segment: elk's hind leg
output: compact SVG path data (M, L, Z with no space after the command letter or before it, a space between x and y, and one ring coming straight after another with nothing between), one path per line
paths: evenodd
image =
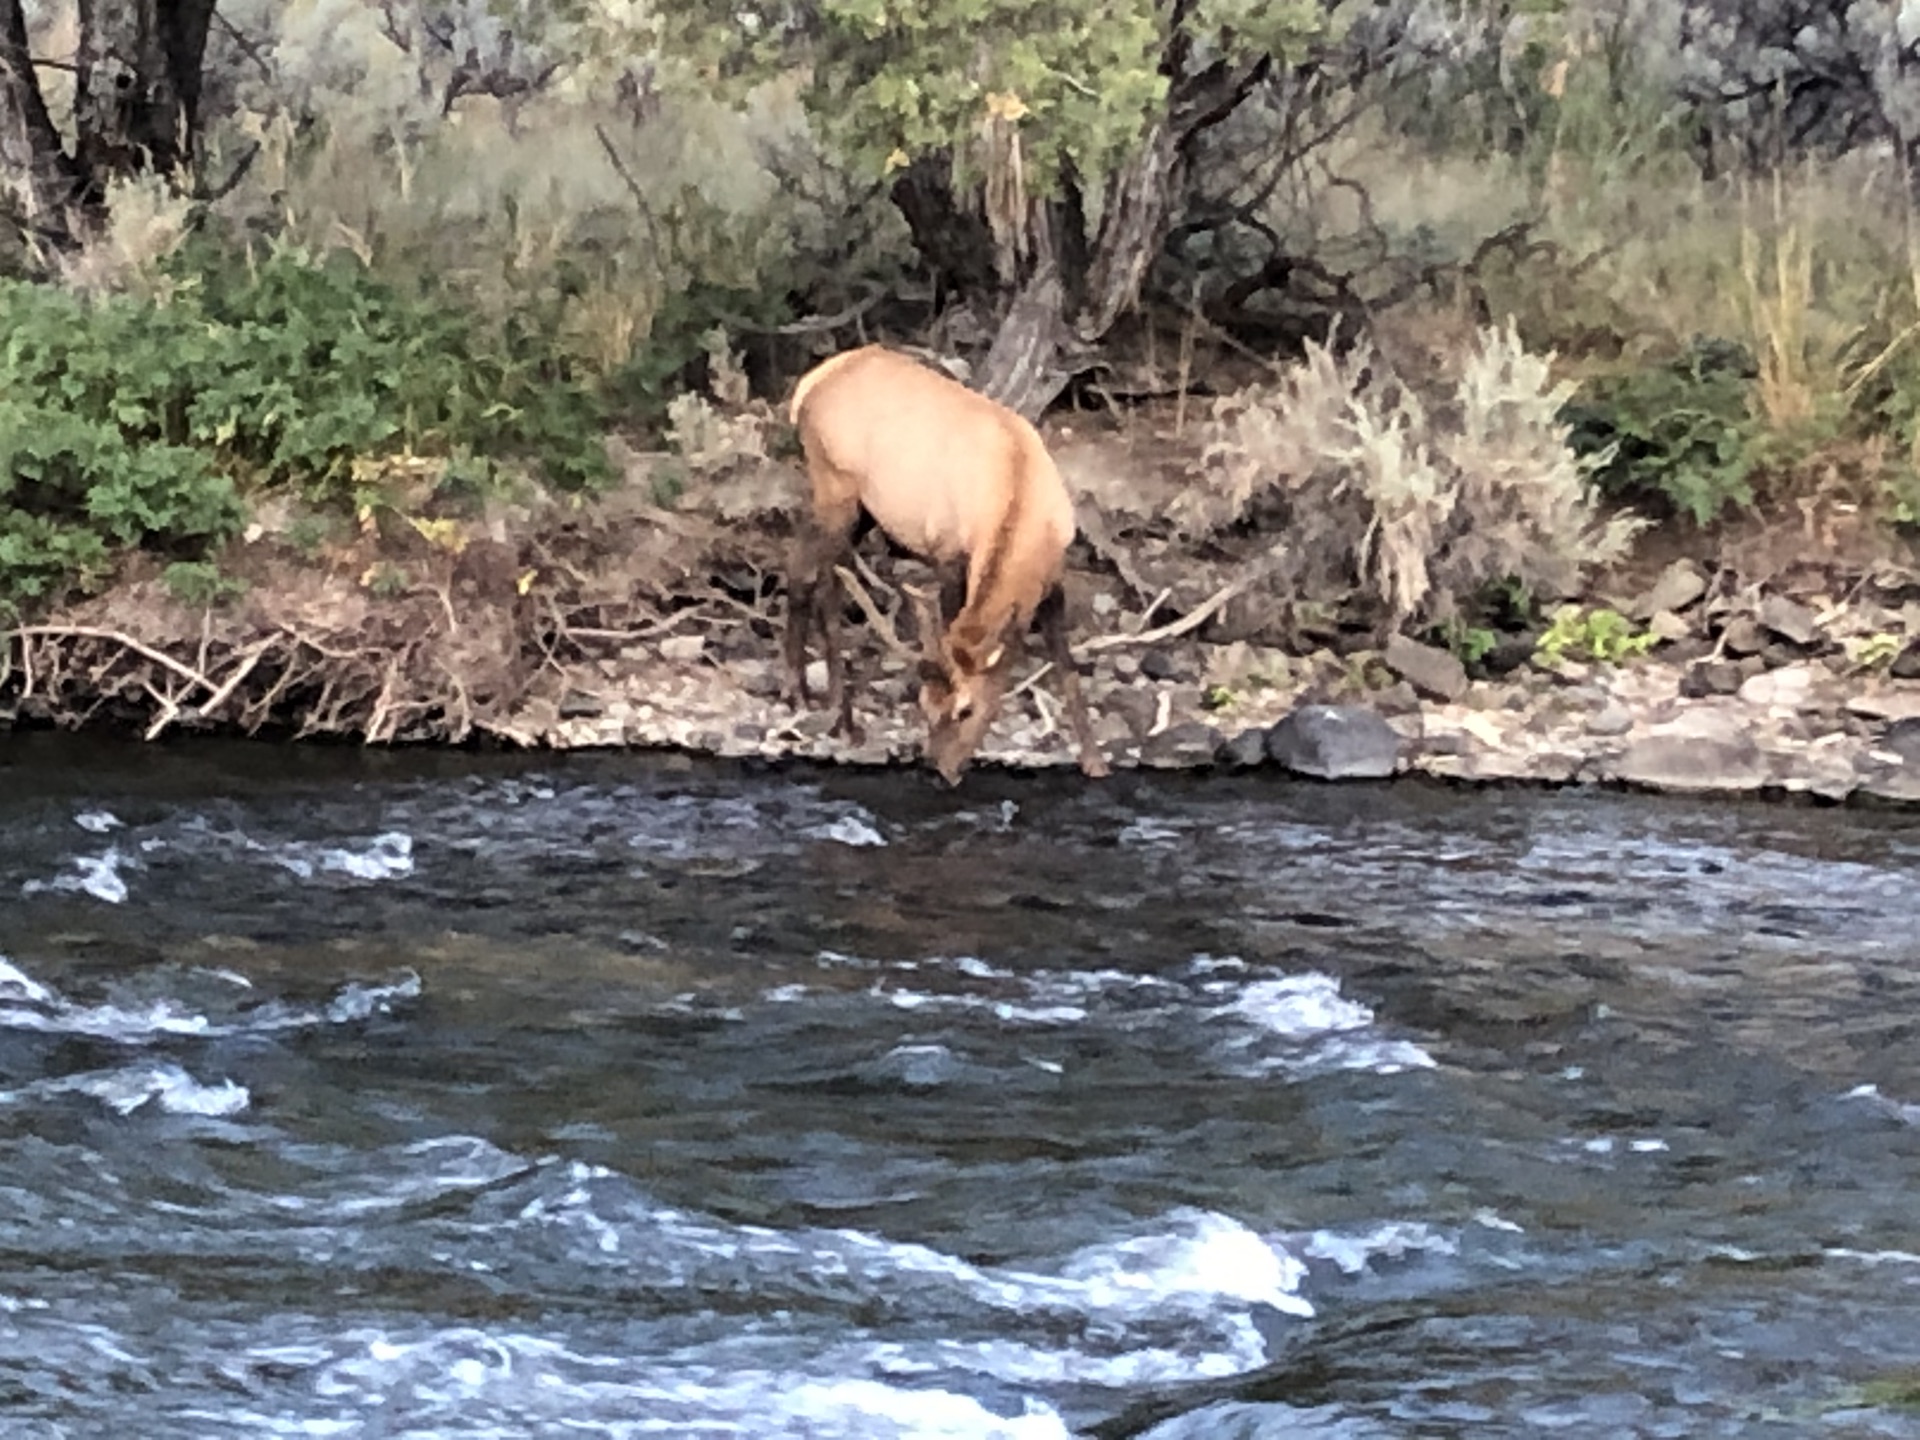
M1109 774L1109 768L1094 739L1078 672L1071 651L1066 629L1064 591L1057 582L1042 599L1036 611L1050 659L1060 677L1060 684L1078 751L1078 763L1084 774L1092 778L1103 778Z
M843 603L836 568L851 552L852 537L861 512L857 499L837 500L835 485L821 483L823 476L815 472L813 515L804 524L791 552L788 583L788 605L783 692L788 700L810 706L812 697L806 678L806 645L808 628L817 629L827 669L827 708L839 711L833 730L858 741L861 733L853 721L838 633L839 612Z
M808 632L818 621L817 595L827 550L818 528L810 521L805 521L790 550L787 578L788 611L784 648L784 671L780 697L789 702L803 706L811 705L813 697L806 677Z

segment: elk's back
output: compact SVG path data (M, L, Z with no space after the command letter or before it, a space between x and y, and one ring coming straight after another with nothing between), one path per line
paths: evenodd
M946 562L989 549L1022 488L1023 525L1056 532L1064 519L1063 547L1073 534L1072 506L1036 432L1022 418L953 380L893 351L872 345L831 358L802 379L795 399L796 421L811 464L858 488L858 499L896 542L933 561Z

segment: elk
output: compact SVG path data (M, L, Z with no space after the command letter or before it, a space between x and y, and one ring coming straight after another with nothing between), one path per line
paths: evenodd
M941 577L941 616L926 596L909 590L921 619L920 705L929 728L925 757L952 786L991 726L1005 692L1009 653L1037 620L1061 685L1083 772L1096 778L1108 773L1091 728L1066 634L1062 576L1065 552L1077 530L1070 494L1035 428L1013 411L906 356L876 344L832 356L801 376L788 409L805 451L812 500L789 560L784 694L793 702L812 704L805 668L808 630L818 628L827 669L827 706L840 712L832 730L859 739L836 632L843 603L836 567L849 558L863 519L876 523L895 544L932 565Z

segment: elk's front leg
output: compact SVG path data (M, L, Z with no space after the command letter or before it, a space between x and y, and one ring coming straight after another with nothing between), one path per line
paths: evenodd
M806 676L806 654L807 632L817 619L819 548L816 532L809 525L795 541L790 556L787 581L788 610L784 649L784 669L780 693L783 701L803 707L811 705L812 697Z
M836 569L829 564L816 587L817 620L822 636L822 647L827 669L826 708L839 712L830 733L843 736L855 745L864 742L864 732L854 719L851 694L846 684L844 656L839 642L841 612L845 603L842 586Z
M1058 672L1070 723L1078 749L1078 764L1089 778L1104 778L1111 772L1094 739L1078 673L1066 631L1064 591L1057 583L1043 598L1037 611L1050 659Z

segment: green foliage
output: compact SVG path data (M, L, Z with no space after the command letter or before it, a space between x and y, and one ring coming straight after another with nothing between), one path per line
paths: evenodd
M785 300L776 295L696 282L664 296L653 317L645 342L635 348L630 358L606 377L606 392L621 410L653 425L664 421L669 400L689 388L687 377L707 356L706 337L716 324L737 318L769 329L792 318Z
M231 480L215 472L206 454L151 434L138 420L152 399L131 379L125 394L100 380L112 374L123 355L114 347L124 315L109 313L103 334L88 334L57 308L39 304L33 287L15 282L0 293L0 470L0 605L8 609L53 596L70 583L89 585L104 575L113 549L144 544L161 551L201 548L232 533L242 521L242 505ZM62 342L74 360L71 370L38 376L18 361L37 347ZM36 298L16 305L21 292ZM125 358L143 358L136 347Z
M989 114L1018 124L1027 185L1044 193L1068 170L1095 181L1129 156L1167 100L1167 77L1161 73L1166 7L1151 0L1092 0L1085 4L1023 0L821 0L800 29L783 0L691 0L659 8L653 38L667 53L690 57L703 86L718 78L753 83L803 59L808 73L807 107L827 138L868 174L883 174L922 155L952 153L962 159ZM1186 29L1199 48L1228 60L1265 52L1286 57L1329 29L1328 6L1320 0L1198 0L1186 16Z
M213 563L201 561L178 561L166 566L162 573L162 582L173 596L184 604L196 607L211 607L243 594L246 588L245 581L226 575Z
M1908 641L1905 636L1883 631L1843 641L1843 648L1849 664L1857 670L1886 669L1904 650Z
M381 279L347 253L335 251L316 262L295 248L278 248L236 284L215 268L195 290L210 337L190 413L194 441L212 444L258 479L340 496L354 460L392 452L444 455L454 452L536 460L549 482L561 490L590 490L611 478L600 436L604 407L526 315L510 313L492 328L452 297L424 285L411 293Z
M405 592L413 583L412 577L406 568L385 560L376 563L365 580L366 587L377 597L384 599L392 598Z
M1223 684L1211 684L1203 692L1200 703L1202 709L1211 712L1217 712L1230 709L1236 702L1238 698L1232 688Z
M1651 500L1703 526L1729 506L1753 503L1752 477L1762 455L1761 436L1749 409L1755 370L1744 349L1724 341L1698 340L1674 362L1589 381L1561 413L1571 427L1569 442L1576 452L1597 457L1596 477L1604 493L1642 503Z
M1496 632L1483 626L1474 625L1459 616L1453 616L1434 629L1433 638L1435 642L1452 652L1464 664L1471 666L1483 659L1499 642Z
M217 254L183 261L171 302L122 295L93 299L21 281L0 283L0 602L36 601L100 578L115 550L137 546L189 561L234 532L244 519L241 487L294 486L325 502L352 500L356 463L398 454L453 456L464 483L494 482L504 461L533 464L561 490L589 490L612 478L603 442L605 403L529 325L511 319L491 329L453 299L424 287L410 292L380 280L348 255L316 261L284 248L242 271Z
M1555 610L1548 628L1537 644L1534 661L1546 668L1556 668L1564 661L1570 659L1615 665L1648 652L1659 638L1650 632L1636 631L1631 622L1614 609L1603 607L1588 609L1568 604Z

